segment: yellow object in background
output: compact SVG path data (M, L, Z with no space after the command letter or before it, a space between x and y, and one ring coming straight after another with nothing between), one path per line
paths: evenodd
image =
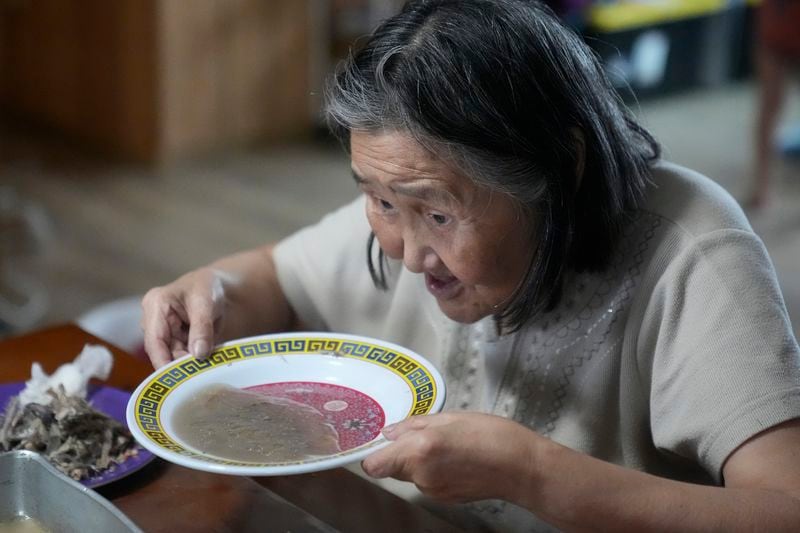
M705 15L719 11L728 6L728 2L724 0L652 0L650 1L622 1L611 4L596 4L589 8L588 17L588 25L594 30L608 32L626 30L649 25L673 21Z

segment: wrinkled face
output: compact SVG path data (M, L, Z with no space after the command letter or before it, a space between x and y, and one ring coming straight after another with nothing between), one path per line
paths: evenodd
M367 217L381 247L388 257L401 260L410 272L424 274L427 288L436 299L441 310L451 319L463 323L470 323L502 310L513 295L531 258L530 226L508 196L479 187L453 167L422 147L407 135L396 132L377 133L353 131L351 135L351 154L354 177L367 199Z

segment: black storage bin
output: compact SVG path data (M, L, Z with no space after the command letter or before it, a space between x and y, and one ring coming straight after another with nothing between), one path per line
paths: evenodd
M649 24L617 31L598 31L589 25L583 30L586 41L599 55L613 83L625 99L642 98L672 93L701 86L717 85L741 76L749 67L749 49L752 37L744 30L752 15L743 4L729 7L703 15Z

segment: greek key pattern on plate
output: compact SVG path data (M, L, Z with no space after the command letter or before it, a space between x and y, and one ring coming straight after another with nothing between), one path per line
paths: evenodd
M170 392L191 376L207 371L218 366L264 357L320 353L362 360L382 366L402 378L413 392L409 416L426 414L430 412L437 395L436 385L428 369L409 356L395 352L387 347L356 340L320 337L275 337L266 339L259 339L219 348L204 360L190 358L162 372L148 382L136 400L136 417L139 428L154 443L163 448L179 454L212 463L233 466L277 466L273 463L266 464L232 461L200 454L185 448L170 437L162 428L160 413L161 405ZM303 461L298 463L280 463L284 465L307 463L313 461ZM360 448L372 446L376 443L369 443Z

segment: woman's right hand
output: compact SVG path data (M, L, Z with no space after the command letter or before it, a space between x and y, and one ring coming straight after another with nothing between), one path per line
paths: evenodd
M186 274L170 284L152 289L146 293L142 301L143 314L141 324L144 334L144 348L154 367L158 368L188 353L200 358L206 357L212 346L219 342L225 306L225 272L208 267L204 267Z

